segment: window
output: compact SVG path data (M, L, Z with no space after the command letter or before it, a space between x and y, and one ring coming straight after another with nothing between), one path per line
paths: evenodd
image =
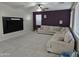
M36 16L36 25L41 25L42 21L42 16L43 15L39 14L37 15Z
M75 10L75 14L74 25L74 31L75 35L79 38L79 2L76 6Z

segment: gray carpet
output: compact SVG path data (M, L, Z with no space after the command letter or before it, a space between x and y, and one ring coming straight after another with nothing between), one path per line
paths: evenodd
M10 39L0 42L0 56L2 56L6 57L4 56L9 57L54 57L58 56L58 55L51 53L47 53L46 46L47 41L52 37L50 35L46 35L34 33L30 33L29 35L25 35Z

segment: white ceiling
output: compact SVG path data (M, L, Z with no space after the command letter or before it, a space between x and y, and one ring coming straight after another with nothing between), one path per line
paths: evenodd
M1 2L1 3L9 6L16 9L21 9L25 10L34 9L35 8L37 4L43 4L41 5L45 8L49 8L48 11L51 10L57 10L70 9L72 6L73 2L62 2L64 3L60 2Z

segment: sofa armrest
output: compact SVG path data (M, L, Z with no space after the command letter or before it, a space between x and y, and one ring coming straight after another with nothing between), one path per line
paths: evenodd
M54 40L50 43L53 44L54 43L62 46L66 45L70 45L69 44L63 41L54 41Z
M71 46L74 46L74 42L75 43L73 38L69 43Z
M70 46L72 45L65 42L59 41L52 41L49 46L51 48L51 52L58 53L60 53L70 51L74 49L74 46Z
M74 43L73 42L71 43L67 43L63 41L53 41L49 44L55 45L56 43L58 46L67 47L74 47Z
M62 33L56 33L55 32L54 37L64 37L64 34Z

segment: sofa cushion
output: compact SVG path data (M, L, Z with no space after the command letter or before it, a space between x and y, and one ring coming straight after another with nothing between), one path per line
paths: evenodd
M66 32L64 39L65 42L69 43L72 39L72 35L70 31Z
M49 32L56 32L61 30L61 27L55 26L49 26Z
M58 37L58 41L64 41L64 38L62 37Z
M51 39L51 40L58 41L64 41L64 36L58 35L60 34L56 34L52 36Z
M37 32L38 30L38 33L44 33L48 31L48 26L43 26L45 25L41 26L42 27L38 28Z
M61 32L67 33L65 32L69 31L69 28L65 27L62 27Z
M49 28L49 26L43 26L45 25L41 26L41 30L48 30Z

